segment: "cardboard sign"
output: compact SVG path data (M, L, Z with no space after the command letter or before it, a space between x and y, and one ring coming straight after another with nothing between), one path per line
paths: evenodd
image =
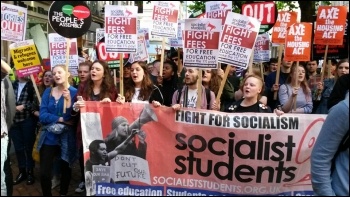
M286 34L288 26L289 27L293 24L297 22L298 13L297 12L280 11L278 14L277 20L272 30L272 43L279 44L284 44L285 42Z
M255 18L250 17L235 13L229 12L226 18L224 28L221 34L219 46L219 55L218 60L219 62L232 65L246 69L248 66L250 58L260 27L260 22Z
M269 62L270 60L270 42L269 35L267 34L261 34L257 36L257 39L255 43L254 49L254 53L253 62L260 62L258 63L265 62Z
M49 11L48 20L50 25L55 32L62 36L66 38L76 38L80 37L86 33L89 29L91 25L92 18L91 13L89 8L84 1L53 1L50 7Z
M341 59L348 58L349 56L349 47L348 28L348 22L350 18L350 15L348 11L347 16L347 18L343 40L343 44L341 45L329 45L328 47L327 58L332 59ZM313 48L312 52L313 54L312 58L316 60L320 60L324 58L324 56L326 45L319 45L313 44Z
M182 31L183 33L182 29L183 31L184 20L180 20L182 21L179 21L178 26L178 30L177 37L175 38L169 38L170 47L181 47L182 49L183 45L183 38Z
M142 30L145 35L146 45L148 49L150 46L149 30L149 28L141 28L138 30Z
M276 21L277 17L277 7L275 3L271 1L267 2L251 3L243 4L242 7L242 15L249 16L255 18L259 20L261 24L260 26L259 33L260 34L264 33L270 30L274 25Z
M70 39L69 64L68 62L67 64L67 42L66 38L63 37L56 33L53 33L49 34L49 44L50 58L51 66L52 68L57 65L61 64L68 65L68 69L71 74L71 75L76 76L78 75L78 69L79 63L78 56L77 43L77 39L75 38Z
M164 1L156 1L154 6L153 9L153 16L152 14L153 23L151 33L151 35L153 35L171 38L172 37L176 37L177 35L178 19L179 6L179 2L175 1L168 2Z
M25 8L13 5L2 3L1 4L1 40L4 40L14 42L23 41L25 38L26 33L27 15L27 8Z
M232 1L207 1L206 3L205 1L206 10L206 18L210 18L221 19L222 21L222 25L224 25L227 14L229 12L232 10Z
M286 38L284 56L284 60L289 61L310 61L311 49L310 45L311 47L312 41L311 43L312 29L312 24L310 23L296 23L292 25L289 27Z
M343 38L345 29L347 10L346 6L319 6L317 14L315 33L314 40L314 44L327 45L342 45L343 43Z
M137 29L136 25L137 21L137 6L121 6L109 5L105 7L105 36L106 52L136 52L137 48Z
M10 52L13 60L17 75L20 77L28 76L32 74L38 73L42 71L39 56L33 40L31 39L32 40L27 40L14 43L9 46Z
M134 60L131 62L138 61L146 61L148 58L148 53L146 44L145 35L143 31L144 30L139 30L138 35L138 48L136 53L131 54L131 60Z
M221 24L221 19L208 19L204 18L202 19L185 19L184 36L183 62L185 67L211 68L217 68L218 46L219 39L222 25Z
M101 39L105 37L105 32L104 28L97 28L96 31L96 39L95 43L98 44L96 43L100 42Z

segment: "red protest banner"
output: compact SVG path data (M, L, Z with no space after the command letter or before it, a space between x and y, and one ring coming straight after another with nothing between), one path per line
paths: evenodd
M327 45L342 45L345 28L347 14L347 10L346 6L319 6L317 15L315 33L314 40L314 44Z
M310 157L314 143L324 122L326 115L294 114L285 114L281 117L271 114L252 113L240 114L201 110L194 110L185 109L175 112L172 108L166 107L154 108L147 104L126 104L93 102L89 101L81 111L82 129L83 136L87 194L106 195L147 195L151 196L180 195L205 196L240 195L282 195L286 196L301 195L313 195L310 177ZM99 156L93 153L94 147L100 144L104 147L103 162L92 164ZM124 148L119 147L124 143Z

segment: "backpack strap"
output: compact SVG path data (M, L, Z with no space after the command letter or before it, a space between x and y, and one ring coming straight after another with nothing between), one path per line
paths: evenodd
M180 101L182 92L182 88L180 88L176 91L178 91L177 94L177 99L176 103L179 104L180 104Z

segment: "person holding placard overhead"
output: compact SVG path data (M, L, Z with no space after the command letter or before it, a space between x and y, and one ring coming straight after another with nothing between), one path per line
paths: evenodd
M70 182L72 169L71 167L77 158L76 141L76 123L70 114L73 109L72 101L78 91L72 86L66 86L69 74L66 70L66 65L56 65L52 70L56 87L48 88L44 91L40 108L39 120L42 125L42 131L40 134L38 145L38 149L40 153L40 175L42 194L45 196L52 196L51 189L51 184L53 163L56 156L61 157L61 174L60 195L67 195ZM66 113L64 113L64 99L66 102Z
M280 86L278 94L281 107L282 111L286 113L301 113L310 114L312 111L313 105L311 91L308 85L306 78L306 71L304 67L300 64L299 66L293 66L291 70L290 74L286 81L286 83Z

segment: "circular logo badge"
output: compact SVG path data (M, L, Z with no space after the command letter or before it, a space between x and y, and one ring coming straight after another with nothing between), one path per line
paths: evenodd
M54 1L51 5L49 10L48 19L50 26L60 35L67 38L76 38L80 37L86 33L89 29L92 21L92 18L90 10L86 3L82 1Z

